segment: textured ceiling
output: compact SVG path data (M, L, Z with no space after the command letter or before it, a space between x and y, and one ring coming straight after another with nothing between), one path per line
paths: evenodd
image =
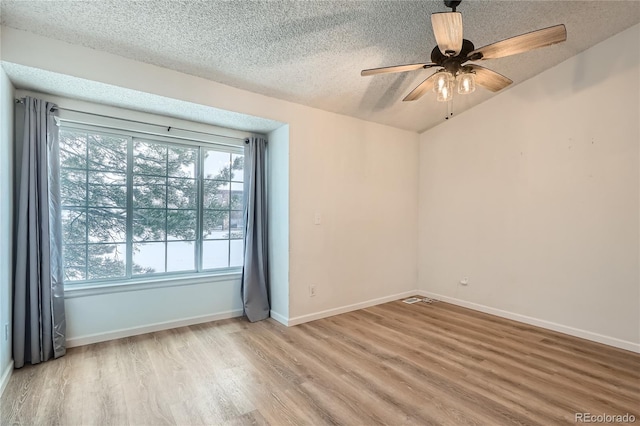
M1 0L1 24L176 70L281 99L414 131L423 131L441 122L446 112L444 104L437 103L429 93L416 102L401 102L402 98L433 71L426 70L369 77L360 77L361 69L427 61L435 43L430 24L430 13L448 10L441 1L168 1L15 1ZM519 34L561 23L566 24L568 39L565 43L507 58L485 61L483 65L511 78L517 84L615 34L640 22L640 1L477 1L465 0L458 8L464 18L464 36L478 47ZM495 95L480 88L473 94L454 98L454 112L459 113Z

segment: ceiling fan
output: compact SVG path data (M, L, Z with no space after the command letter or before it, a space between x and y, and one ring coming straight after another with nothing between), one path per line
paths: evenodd
M453 10L450 12L432 13L431 20L437 46L431 51L431 62L401 65L363 70L360 75L367 76L388 73L396 73L436 67L440 68L410 92L402 101L415 101L431 90L435 91L438 101L446 102L452 99L454 86L457 80L458 94L467 94L474 91L476 83L493 92L497 92L511 84L512 80L494 71L476 64L467 64L467 62L501 58L566 41L566 29L563 24L557 25L512 37L477 49L471 41L463 38L462 14L455 9L462 1L444 1L445 6Z

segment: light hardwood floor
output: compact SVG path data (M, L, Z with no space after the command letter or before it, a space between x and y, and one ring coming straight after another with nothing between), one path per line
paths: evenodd
M640 355L443 303L408 305L398 301L289 328L270 320L252 324L243 319L226 320L70 349L61 359L15 371L0 401L0 424L126 425L197 424L345 425L402 424L531 424L550 425L574 422L576 412L616 415L630 413L640 422Z

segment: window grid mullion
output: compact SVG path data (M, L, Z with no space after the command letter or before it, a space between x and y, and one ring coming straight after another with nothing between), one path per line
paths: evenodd
M231 184L233 169L233 157L231 153L229 153L229 188L228 211L228 225L227 242L228 250L227 263L227 267L231 266L230 265L231 251L231 245L230 247L231 239L231 211L233 191L232 190L232 182Z
M195 247L195 266L197 272L201 272L203 268L203 261L202 257L203 251L203 218L204 200L203 163L203 148L198 146L198 156L196 164L197 194L196 242Z
M89 140L88 133L85 133L85 203L84 207L86 224L85 227L85 254L84 252L85 260L85 280L89 280L89 253L88 255L89 247L89 207L89 182Z
M127 143L127 164L126 169L127 195L126 208L127 212L126 229L126 277L130 279L133 275L133 161L134 163L133 154L133 138L129 137Z
M166 273L168 270L168 212L169 196L168 192L169 184L169 152L168 154L169 149L168 145L165 145L165 216L165 240L164 244L165 250L165 255L164 262L165 260L164 272Z

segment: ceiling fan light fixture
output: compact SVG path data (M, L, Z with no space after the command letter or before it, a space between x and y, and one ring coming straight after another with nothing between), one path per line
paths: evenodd
M453 96L453 90L451 85L446 85L448 86L443 87L441 91L437 92L437 94L436 98L438 102L447 102L451 100Z
M475 80L475 74L472 72L468 72L462 73L458 76L458 89L457 87L458 94L469 94L475 91L476 87Z
M451 91L455 77L449 71L441 70L437 72L434 83L433 90L436 94L442 92L445 88Z

